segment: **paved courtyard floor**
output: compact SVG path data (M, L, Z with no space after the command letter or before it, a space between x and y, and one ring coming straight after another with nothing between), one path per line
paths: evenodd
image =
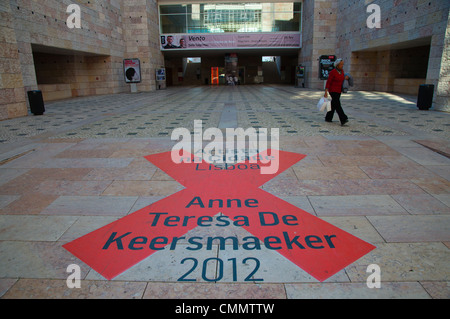
M340 126L337 116L329 124L315 107L323 92L286 86L182 87L146 93L88 97L46 103L46 113L41 115L0 121L0 297L5 298L236 298L242 299L359 298L450 298L450 114L433 110L423 111L417 109L414 97L378 92L351 92L342 95L341 102L349 118L348 126ZM176 142L171 140L171 131L182 126L193 131L195 120L202 120L203 128L280 128L279 146L281 150L307 155L304 159L261 186L263 190L377 247L324 281L319 281L273 249L274 243L252 251L234 249L231 240L223 247L218 243L195 251L162 249L109 281L62 246L67 243L163 199L183 189L182 185L158 167L146 160L144 156L170 151ZM249 234L240 227L211 226L194 228L190 236L236 236L241 239ZM81 288L68 288L66 279L73 273L66 268L73 263L81 268ZM381 288L367 287L368 265L379 265Z

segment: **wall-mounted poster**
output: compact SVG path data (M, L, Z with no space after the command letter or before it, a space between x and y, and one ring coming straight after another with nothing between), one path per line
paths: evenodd
M160 68L156 70L156 80L159 81L165 81L166 79L166 77L165 68Z
M125 59L123 60L124 70L125 82L128 83L140 83L141 81L140 60L138 59Z
M297 66L296 67L296 74L297 78L304 78L305 74L305 67L301 65Z
M319 79L322 80L327 80L329 75L329 72L334 69L334 61L336 61L336 56L334 55L321 55L319 58Z

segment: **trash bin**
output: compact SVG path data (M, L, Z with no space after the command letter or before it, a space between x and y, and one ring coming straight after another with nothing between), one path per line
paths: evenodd
M432 107L433 95L434 89L434 85L430 84L423 84L419 86L419 88L417 100L417 107L421 110L427 110Z
M35 90L31 91L27 91L30 108L31 112L35 115L42 115L45 111L44 103L42 93L40 90Z

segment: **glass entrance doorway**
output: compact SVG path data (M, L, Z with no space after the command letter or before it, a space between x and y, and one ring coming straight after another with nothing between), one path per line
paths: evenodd
M225 75L226 83L229 85L236 85L238 82L239 73L238 66L238 57L236 53L228 53L226 54L225 55Z

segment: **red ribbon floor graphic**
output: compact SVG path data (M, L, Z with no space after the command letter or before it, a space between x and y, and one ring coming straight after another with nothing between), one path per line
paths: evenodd
M173 163L170 151L144 157L165 172L185 187L180 191L62 246L106 278L110 280L159 250L176 248L178 241L186 239L185 234L196 227L205 227L212 225L225 226L231 222L243 228L253 235L244 238L244 244L248 249L260 246L276 251L318 280L323 281L371 251L374 246L273 195L258 188L302 159L305 155L278 150L278 171L274 174L261 174L260 170L265 164L260 162L252 163L248 160L232 165L226 164L216 165L205 162L197 163L193 162ZM191 250L208 248L201 244L190 238ZM259 156L272 154L269 149ZM224 215L220 218L213 219L219 212ZM236 241L230 241L235 249Z

